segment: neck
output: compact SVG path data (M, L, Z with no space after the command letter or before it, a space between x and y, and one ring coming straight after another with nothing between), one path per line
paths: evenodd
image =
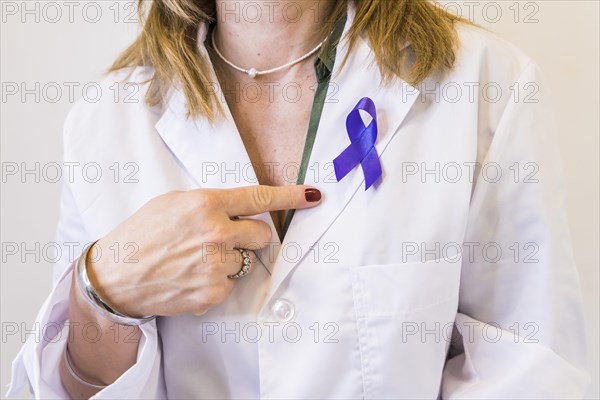
M241 0L216 0L217 16L216 20L215 41L218 48L226 58L242 68L248 68L253 67L259 70L270 69L284 64L303 55L312 49L323 39L316 35L328 19L333 9L334 1L312 0L301 0L257 1L249 2Z

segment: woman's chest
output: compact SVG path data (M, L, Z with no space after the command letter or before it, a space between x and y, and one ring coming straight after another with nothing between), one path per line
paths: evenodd
M226 91L226 100L239 134L257 177L258 183L276 186L296 184L310 121L316 82L310 77L301 82L288 82L284 85L279 84L274 86L263 82L256 82L244 85L252 88L244 90L239 94L235 91Z
M296 91L304 94L293 101L286 95L273 96L260 102L242 101L238 102L228 99L229 107L259 184L273 186L279 186L292 185L298 183L298 177L302 168L302 162L311 115L312 103L314 92L305 87L297 86ZM282 236L284 222L286 218L287 210L271 212L271 217L279 235Z

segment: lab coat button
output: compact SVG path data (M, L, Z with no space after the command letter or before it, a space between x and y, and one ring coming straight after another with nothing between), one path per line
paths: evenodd
M279 320L283 322L290 321L294 317L295 311L294 305L289 301L285 299L279 299L273 304L272 309L273 315Z

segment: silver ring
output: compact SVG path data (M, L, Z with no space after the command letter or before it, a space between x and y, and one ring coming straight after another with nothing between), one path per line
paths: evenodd
M238 249L242 255L243 259L241 268L237 273L232 275L228 275L228 278L233 279L237 279L247 275L250 270L251 264L251 259L250 255L249 250L245 249Z

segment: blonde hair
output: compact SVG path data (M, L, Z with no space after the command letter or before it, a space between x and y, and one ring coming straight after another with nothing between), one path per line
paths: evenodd
M458 40L454 26L455 21L468 22L439 8L431 0L335 0L332 13L318 33L323 37L332 30L335 23L345 15L349 1L354 2L356 13L352 25L347 33L349 53L362 33L366 34L373 52L378 67L385 83L397 77L401 77L415 86L432 74L449 70L454 66ZM202 115L212 121L220 111L217 100L210 84L211 76L210 60L200 56L197 40L200 24L214 22L216 15L215 0L138 0L140 19L144 25L142 31L133 44L120 55L107 72L138 66L151 66L153 70L145 100L151 106L161 103L172 85L177 81L187 100L188 114L193 117ZM404 49L406 43L411 44Z

